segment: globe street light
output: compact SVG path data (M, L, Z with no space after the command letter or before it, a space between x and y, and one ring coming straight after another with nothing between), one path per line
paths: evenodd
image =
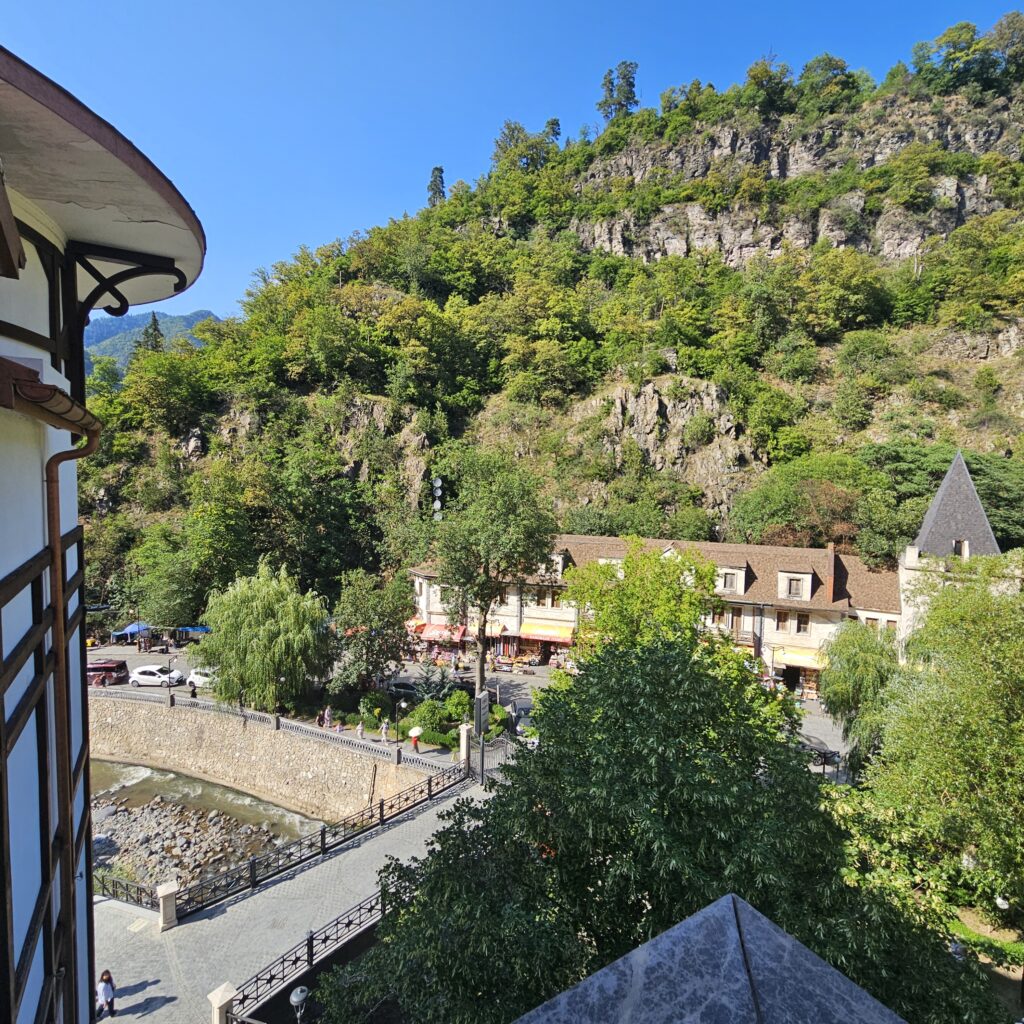
M301 1024L305 1003L310 990L305 986L299 986L292 991L289 997L289 1001L295 1013L296 1021Z
M400 716L399 711L408 708L408 703L403 700L397 704L395 712L395 726L396 742L401 743L398 726Z

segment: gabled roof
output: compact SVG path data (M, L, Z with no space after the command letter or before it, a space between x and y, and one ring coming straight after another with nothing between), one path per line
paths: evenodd
M662 550L688 550L721 567L747 567L744 592L728 599L739 604L750 603L810 610L848 612L853 609L894 613L900 613L901 607L897 572L891 570L870 568L857 556L837 552L831 557L828 549L728 543L667 540L646 540L644 545ZM555 538L555 551L566 551L574 564L580 566L602 559L622 559L627 551L627 542L617 537L562 534ZM790 600L778 597L778 573L811 573L814 577L811 596L805 600ZM833 587L831 599L825 584L832 569Z
M953 554L955 541L968 541L970 555L998 555L1000 550L962 454L958 451L928 509L915 543L920 552L943 558Z
M516 1024L708 1024L819 1024L826 1021L842 1021L848 1024L906 1024L900 1018L737 896L727 895L522 1017Z

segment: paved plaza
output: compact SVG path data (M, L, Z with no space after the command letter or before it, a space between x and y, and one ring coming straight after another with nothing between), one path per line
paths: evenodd
M226 981L238 985L304 938L307 931L324 925L377 890L377 872L389 855L404 860L425 854L427 840L439 826L438 814L458 796L485 797L482 788L467 783L445 798L415 810L319 861L303 866L263 886L254 895L235 897L189 918L160 934L155 913L99 897L94 901L94 915L97 971L110 969L118 986L118 1017L143 1019L152 1024L201 1024L211 1018L207 995Z

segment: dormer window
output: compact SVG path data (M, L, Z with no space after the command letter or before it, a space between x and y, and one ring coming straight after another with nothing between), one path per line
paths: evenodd
M968 556L969 544L967 540L963 539L956 539L953 543L953 554L954 556L966 559Z
M803 599L803 583L802 579L790 577L787 582L787 596L792 599Z
M736 574L733 572L724 572L722 575L722 591L735 592L736 590Z

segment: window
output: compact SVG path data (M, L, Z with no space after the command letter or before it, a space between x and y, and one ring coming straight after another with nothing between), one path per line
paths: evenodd
M866 622L867 626L877 631L879 625L879 621L877 618L867 617Z
M789 632L789 627L790 615L788 611L777 610L775 618L776 618L776 622L775 627L777 631L784 632Z
M500 606L504 606L508 604L508 587L504 585L499 588L497 599L497 604Z
M796 617L796 634L809 634L809 628L810 616L806 613L798 613Z
M897 627L897 620L887 619L885 625L886 630L891 631L895 631Z
M724 619L725 615L724 610L720 608L716 608L712 615L712 620L713 624L718 625L724 624Z
M788 578L787 593L790 598L802 599L803 595L802 591L803 585L803 581L798 578Z
M741 629L742 623L742 608L734 606L729 609L729 624L732 629L737 632Z
M561 606L561 593L560 588L552 587L550 592L551 594L551 608L557 608Z
M729 592L735 592L736 588L736 574L732 572L726 572L722 574L722 590Z
M963 539L956 539L953 544L953 555L957 557L966 558L968 551L968 542Z

